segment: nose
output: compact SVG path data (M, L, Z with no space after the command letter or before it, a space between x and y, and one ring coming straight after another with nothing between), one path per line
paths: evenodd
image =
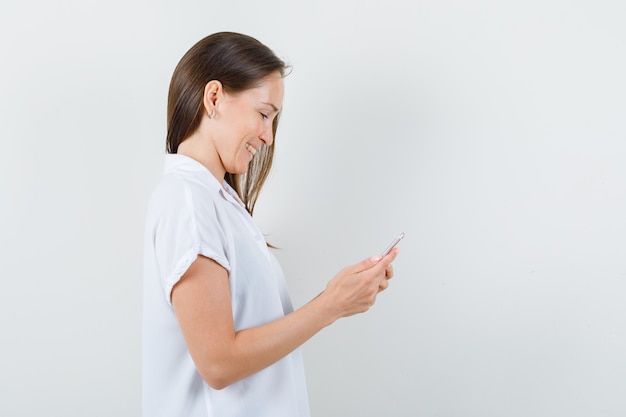
M271 123L267 123L269 124L264 124L263 129L260 135L259 134L259 139L267 146L268 146L272 145L273 141L273 124Z

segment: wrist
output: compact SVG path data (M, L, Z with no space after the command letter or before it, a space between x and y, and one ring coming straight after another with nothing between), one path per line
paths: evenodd
M332 324L341 317L331 300L330 301L327 291L323 291L309 303L311 306L323 327L326 327Z

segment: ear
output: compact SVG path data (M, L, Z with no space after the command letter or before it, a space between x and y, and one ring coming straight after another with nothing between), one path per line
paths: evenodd
M203 100L203 104L207 115L212 115L211 117L215 116L217 102L223 93L223 87L220 81L216 80L210 80L205 86Z

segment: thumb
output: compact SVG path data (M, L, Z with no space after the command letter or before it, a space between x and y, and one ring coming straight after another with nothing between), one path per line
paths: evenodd
M358 273L367 270L371 268L379 262L383 258L379 255L376 255L369 258L363 260L356 264L352 266L351 271L353 273Z

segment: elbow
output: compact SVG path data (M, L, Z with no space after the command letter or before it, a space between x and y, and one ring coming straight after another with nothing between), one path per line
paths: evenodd
M201 370L200 369L200 374L205 382L213 389L217 390L221 390L238 381L240 379L233 376L228 367L222 366L211 366Z
M217 390L221 390L225 388L230 385L227 381L219 379L211 379L203 378L204 380L212 389Z
M217 390L221 390L231 385L231 383L224 379L214 378L215 379L210 379L204 378L205 381L212 389Z

